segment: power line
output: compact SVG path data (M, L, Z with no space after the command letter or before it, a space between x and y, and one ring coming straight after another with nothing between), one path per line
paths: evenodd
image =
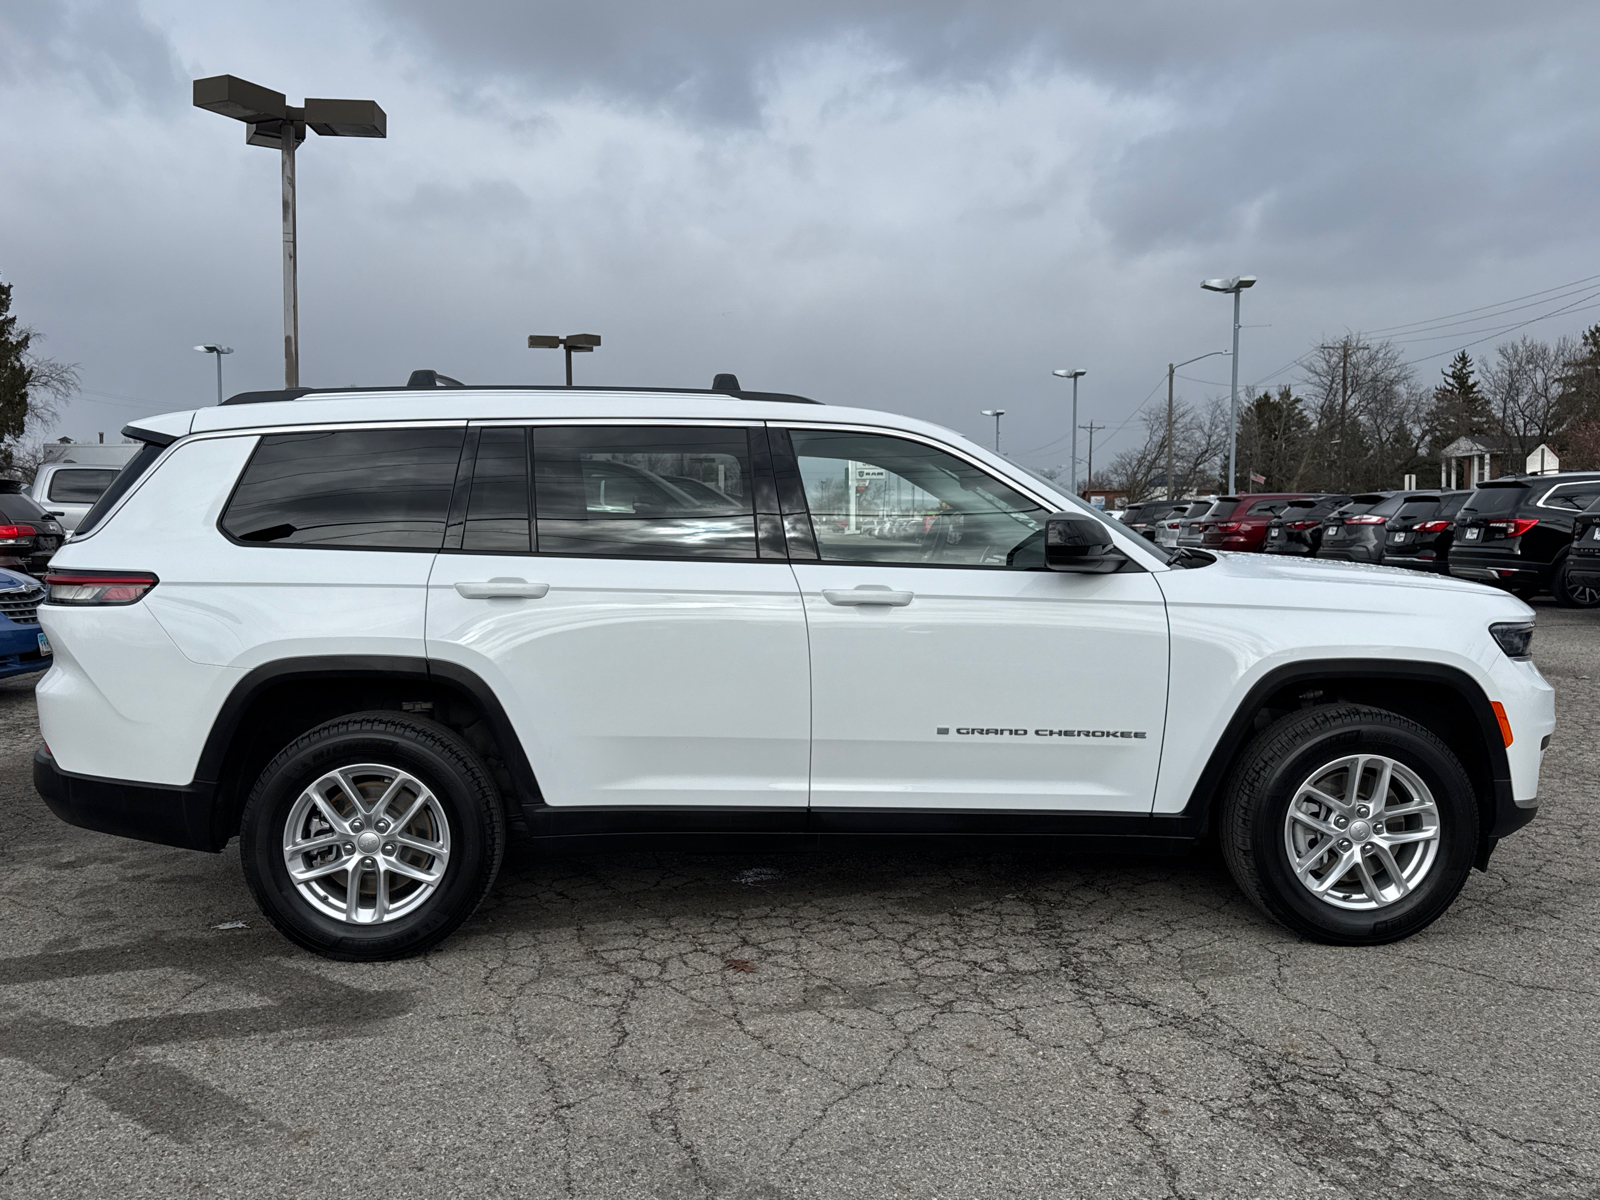
M1498 302L1433 318L1365 331L1374 335L1410 330L1413 326L1430 325L1452 318L1482 312L1550 293L1577 287L1600 278L1600 275L1592 275L1584 278Z

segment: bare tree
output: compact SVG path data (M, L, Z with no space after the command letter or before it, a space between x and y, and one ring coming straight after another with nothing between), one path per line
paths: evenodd
M1495 360L1484 372L1484 389L1500 430L1519 462L1540 444L1555 437L1565 422L1564 385L1568 363L1579 355L1577 340L1566 337L1553 344L1526 337L1497 346Z
M1303 390L1312 407L1315 443L1305 482L1309 485L1339 491L1396 486L1402 473L1424 462L1421 449L1426 393L1415 385L1414 372L1391 342L1368 344L1357 335L1347 335L1336 342L1319 344L1305 364Z

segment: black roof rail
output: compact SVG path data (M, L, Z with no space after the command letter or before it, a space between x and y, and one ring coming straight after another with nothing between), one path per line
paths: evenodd
M223 406L297 400L308 395L330 395L381 392L407 393L419 390L460 391L612 392L641 394L723 396L744 400L819 405L823 402L796 394L746 390L735 387L692 388L586 385L574 388L563 385L498 384L492 385L462 384L431 371L415 371L406 385L381 385L364 387L302 388L241 392L221 401ZM445 382L416 382L424 375ZM737 385L737 377L718 375L717 380L730 379Z

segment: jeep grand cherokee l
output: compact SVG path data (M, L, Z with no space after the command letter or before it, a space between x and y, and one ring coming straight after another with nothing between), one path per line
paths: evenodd
M40 684L35 786L58 816L89 828L212 852L238 837L244 876L268 919L300 945L343 959L390 959L431 947L466 920L493 884L509 832L586 847L878 844L888 835L1013 838L1034 849L1184 851L1215 830L1234 878L1255 905L1304 937L1366 945L1406 937L1438 918L1499 840L1535 816L1541 752L1554 726L1553 693L1529 659L1533 611L1504 592L1443 577L1154 546L1073 497L948 430L906 417L736 389L729 391L459 388L245 394L217 407L150 418L124 432L146 443L57 555L40 615L56 661ZM906 515L872 535L863 517Z

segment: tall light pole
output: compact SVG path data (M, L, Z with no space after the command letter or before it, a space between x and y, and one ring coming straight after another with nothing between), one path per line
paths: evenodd
M1004 415L1006 410L998 409L991 410L981 410L982 415L994 417L995 423L995 454L1000 454L1000 418Z
M281 167L285 387L299 387L295 150L309 129L323 136L386 138L386 114L374 101L307 98L303 106L288 106L285 95L227 74L193 81L193 106L246 123L246 144L279 149Z
M1232 293L1234 301L1232 363L1232 378L1230 398L1229 460L1228 473L1228 494L1236 494L1236 465L1238 406L1238 352L1240 321L1240 293L1258 282L1255 276L1240 276L1227 279L1210 279L1202 281L1202 289L1224 293Z
M222 371L222 356L233 352L232 348L215 344L207 344L193 347L194 351L213 354L216 358L217 400L218 405L222 404L223 396Z
M591 352L602 343L601 336L596 334L573 334L563 337L552 335L529 335L527 344L529 348L560 348L565 350L566 386L573 387L572 353Z
M1077 420L1078 410L1078 380L1087 372L1083 369L1062 369L1052 370L1053 376L1071 379L1073 390L1072 395L1070 488L1073 495L1077 496L1077 456L1076 452L1078 424Z
M1169 362L1168 374L1169 378L1166 431L1166 462L1167 496L1168 501L1176 500L1174 478L1175 474L1174 379L1176 368L1212 356L1228 356L1231 351L1215 351L1174 364Z

